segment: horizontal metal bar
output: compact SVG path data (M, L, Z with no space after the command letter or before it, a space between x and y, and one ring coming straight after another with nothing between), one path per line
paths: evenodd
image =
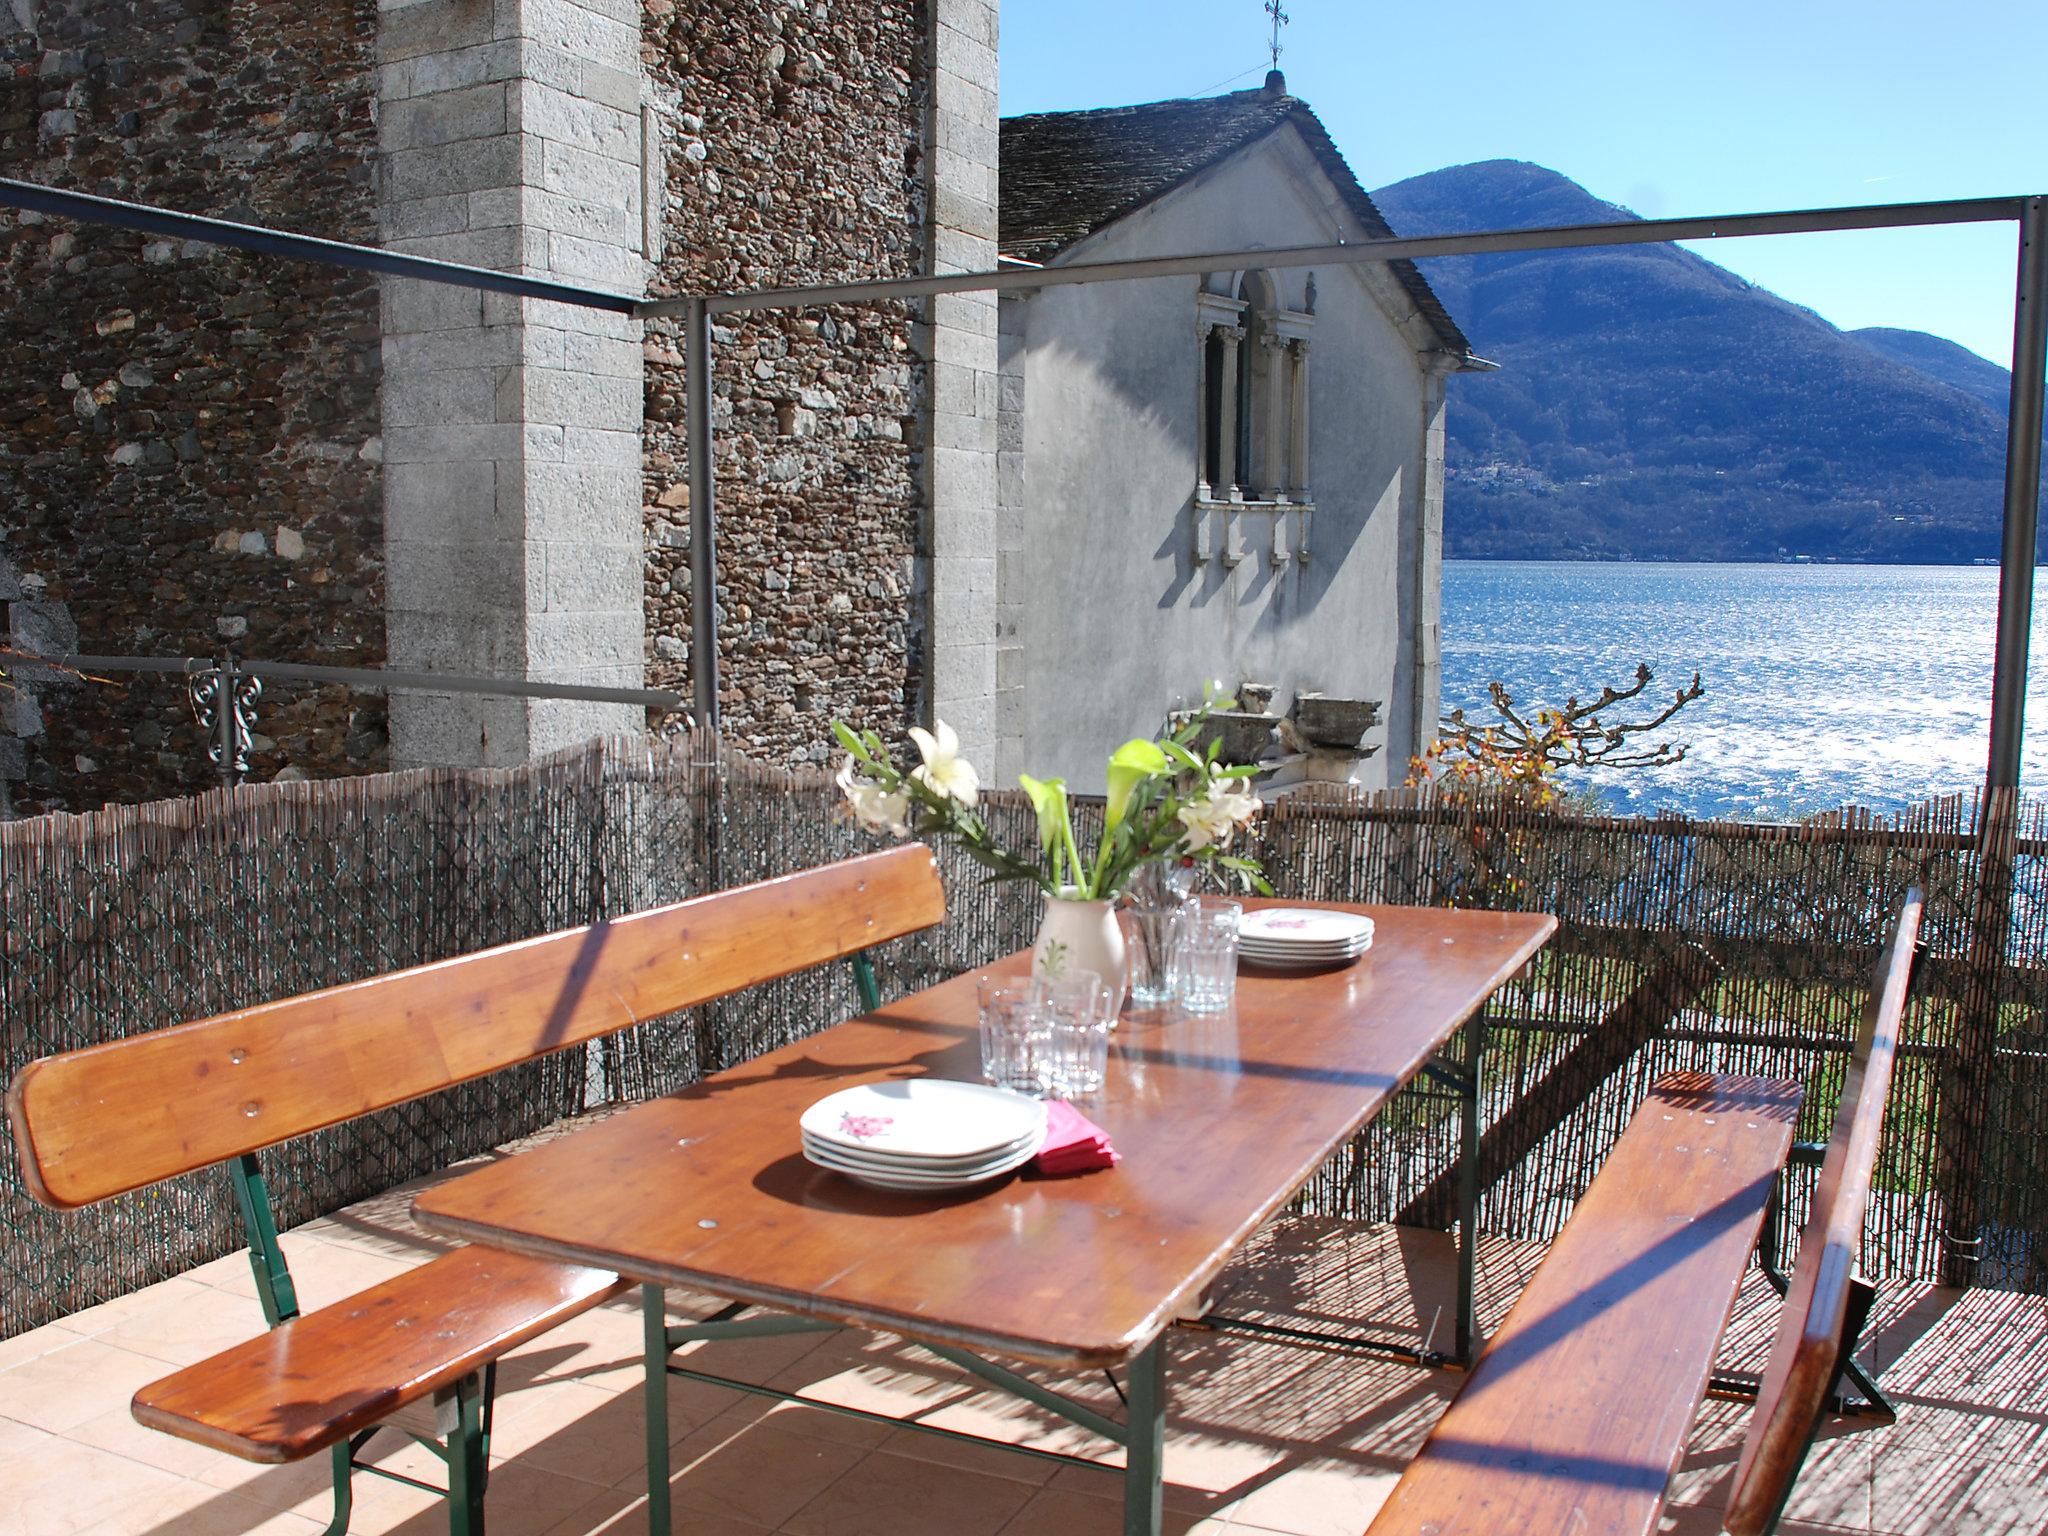
M1101 1468L1102 1464L1089 1458L975 1435L939 1426L810 1397L787 1390L691 1369L671 1363L666 1368L671 1375L847 1416L888 1427L912 1430L1069 1465Z
M1474 1096L1477 1091L1475 1077L1469 1070L1432 1058L1423 1065L1423 1073L1433 1080L1452 1089L1455 1096L1462 1100Z
M447 1498L448 1489L374 1463L351 1460L350 1465L355 1470L365 1472L427 1492L439 1498Z
M747 1318L711 1318L695 1323L671 1326L666 1331L667 1345L672 1350L688 1342L758 1337L771 1337L802 1333L842 1331L844 1325L782 1314Z
M234 664L241 673L281 679L343 683L362 688L407 691L470 693L520 697L558 698L631 704L674 711L683 708L683 696L668 690L635 689L449 674L324 666L274 661L237 659ZM220 664L218 658L150 658L75 654L56 657L26 656L21 659L52 664L76 671L192 674L214 671Z
M911 1340L919 1347L1023 1400L1045 1409L1104 1439L1121 1446L1129 1445L1129 1432L1126 1427L1004 1367L962 1350L925 1341Z
M634 314L641 302L637 297L317 237L293 233L0 177L0 205L76 220L392 276L503 293L622 314Z
M1754 1403L1758 1399L1761 1378L1752 1372L1716 1371L1710 1377L1706 1395L1711 1400ZM1879 1403L1848 1394L1837 1385L1824 1401L1828 1412L1840 1417L1866 1418L1888 1424L1896 1421L1896 1412L1888 1402Z
M951 293L1028 290L1085 283L1191 275L1258 267L1339 266L1450 256L1837 231L2019 220L2028 198L2011 197L1633 221L1214 252L1174 256L830 284L708 296L707 307L712 314L921 298ZM691 299L682 297L647 301L635 310L642 318L683 314Z

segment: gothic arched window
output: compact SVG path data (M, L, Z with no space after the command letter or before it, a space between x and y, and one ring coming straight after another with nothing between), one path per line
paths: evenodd
M1197 498L1223 501L1273 503L1306 501L1306 313L1285 310L1271 274L1247 270L1221 294L1206 285L1198 296L1201 382L1198 400L1200 419Z

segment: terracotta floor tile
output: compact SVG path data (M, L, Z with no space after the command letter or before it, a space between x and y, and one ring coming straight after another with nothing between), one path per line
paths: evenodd
M518 1349L499 1363L500 1390L514 1390L534 1382L574 1381L609 1392L640 1391L644 1382L642 1319L637 1305L627 1307L615 1302L586 1311Z
M994 1536L1029 1500L1033 1491L1028 1485L965 1470L938 1467L885 1452L873 1452L781 1525L788 1536Z
M136 1309L96 1336L98 1340L176 1366L191 1365L262 1334L267 1326L256 1302L216 1288L194 1286L144 1309Z
M222 1452L138 1424L126 1404L69 1429L66 1438L123 1456L183 1478L196 1479L224 1457Z
M486 1494L486 1523L490 1536L543 1536L590 1502L594 1490L589 1483L514 1464L492 1470ZM379 1536L445 1536L450 1526L445 1504L439 1500L391 1525L351 1525L352 1536L373 1531Z
M350 1243L312 1239L299 1233L287 1233L282 1241L302 1312L337 1303L414 1267L421 1255L410 1253L401 1255L372 1251ZM247 1286L236 1288L253 1302L255 1294L254 1280L244 1263L243 1270Z
M180 1275L71 1314L60 1320L60 1325L69 1332L90 1337L101 1335L132 1317L204 1292L209 1290Z
M1123 1529L1123 1509L1120 1501L1103 1499L1060 1489L1046 1488L1035 1491L1022 1509L1001 1529L1000 1536L1121 1536ZM1223 1518L1199 1515L1168 1509L1162 1523L1163 1536L1221 1536L1228 1530L1239 1529Z
M1398 1480L1398 1472L1365 1470L1348 1461L1312 1457L1280 1469L1225 1507L1231 1522L1303 1536L1358 1536Z
M8 1419L0 1418L0 1488L22 1486L35 1477L41 1460L49 1451L63 1443L61 1436Z
M645 1467L644 1401L639 1394L608 1393L576 1382L542 1388L503 1403L493 1431L491 1450L494 1463L509 1460L607 1489ZM684 1440L695 1427L713 1419L727 1406L721 1393L716 1404L706 1401L711 1391L691 1382L671 1382L670 1441Z
M329 1456L325 1453L282 1465L260 1465L223 1454L201 1473L198 1481L269 1508L295 1513L325 1525L332 1514L332 1486ZM384 1536L424 1510L441 1511L444 1503L439 1496L360 1471L351 1479L354 1513L350 1527L351 1536ZM369 1454L404 1470L438 1478L440 1464L422 1449L387 1438L371 1444Z
M893 1427L823 1406L748 1396L744 1403L714 1423L731 1426L752 1422L769 1423L779 1430L866 1450L876 1448L894 1432Z
M969 1378L938 1363L935 1368L897 1358L886 1352L851 1351L829 1347L777 1375L772 1384L813 1401L851 1407L897 1419L931 1413L978 1390Z
M1080 1455L1094 1449L1109 1450L1107 1443L1024 1403L981 1395L922 1416L920 1422L935 1428L979 1437L980 1443L908 1427L890 1432L880 1447L890 1452L942 1466L965 1468L1035 1486L1046 1484L1060 1468L1060 1463L1009 1448L1022 1445Z
M324 1524L299 1515L275 1510L202 1484L186 1481L152 1495L145 1507L124 1509L85 1529L78 1536L318 1536Z
M752 1383L784 1385L784 1378L811 1354L838 1336L834 1333L810 1332L805 1333L687 1343L674 1352L675 1361L699 1370Z
M1124 1482L1122 1452L1117 1451L1115 1463L1092 1466L1069 1464L1059 1466L1045 1486L1058 1491L1081 1494L1122 1505ZM1163 1503L1168 1510L1194 1517L1228 1518L1228 1501L1210 1489L1176 1485L1169 1467L1163 1490Z
M609 1490L598 1495L543 1533L543 1536L647 1536L645 1491ZM672 1510L671 1536L776 1536L771 1528L727 1516L719 1517L715 1523L691 1512Z
M147 1519L154 1504L180 1485L183 1479L114 1454L66 1440L41 1449L34 1462L34 1476L16 1475L0 1488L0 1536L74 1536L114 1516Z
M866 1454L862 1449L780 1429L763 1420L750 1424L719 1420L683 1440L672 1451L670 1486L673 1509L693 1516L701 1529L716 1530L728 1521L777 1528L858 1465ZM619 1493L644 1493L644 1481L636 1480L618 1486ZM689 1531L692 1522L678 1517L677 1527Z
M57 1324L49 1324L0 1340L0 1374L21 1363L83 1339L86 1335Z
M0 1375L0 1416L59 1433L109 1412L124 1411L136 1389L169 1373L165 1362L88 1338L24 1362Z

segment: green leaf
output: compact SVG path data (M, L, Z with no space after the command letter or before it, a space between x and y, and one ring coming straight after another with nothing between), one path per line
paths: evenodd
M843 746L855 757L864 758L868 756L866 748L858 735L842 721L836 719L830 722L833 733Z
M1020 773L1019 784L1030 800L1037 815L1040 849L1049 850L1060 834L1066 812L1067 792L1062 778L1042 780Z
M1156 741L1137 738L1126 742L1113 753L1108 764L1105 823L1105 832L1113 831L1122 821L1134 790L1146 780L1167 772L1169 765L1167 754Z

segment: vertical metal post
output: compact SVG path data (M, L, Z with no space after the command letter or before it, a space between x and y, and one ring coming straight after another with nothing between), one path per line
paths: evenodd
M243 1154L228 1165L260 1304L269 1326L275 1327L299 1314L294 1285L278 1237L278 1233L258 1159L254 1154Z
M2015 875L2021 760L2039 513L2044 374L2048 372L2048 198L2028 198L2022 211L2016 286L2013 374L2009 411L2000 597L1987 774L1978 829L1978 879L1967 986L1954 1059L1942 1107L1945 1135L1939 1172L1949 1232L1942 1279L1952 1287L1972 1284L1978 1259L1982 1170L1990 1132L1988 1107L1996 1066L1999 978L2005 962Z
M880 1006L879 988L870 953L864 950L856 953L852 959L852 968L860 1008L867 1013L875 1012Z
M1466 1085L1461 1097L1461 1142L1458 1207L1459 1233L1455 1353L1458 1364L1469 1368L1473 1360L1476 1329L1476 1226L1479 1192L1481 1068L1487 1016L1482 1006L1466 1025Z
M450 1536L484 1536L484 1490L486 1471L481 1422L481 1389L478 1377L473 1374L456 1383L454 1390L454 1420L448 1436L447 1453L449 1484L446 1499Z
M660 1285L646 1284L642 1288L645 1371L645 1426L648 1487L647 1536L670 1536L671 1526L669 1476L668 1383L669 1346L664 1291Z
M223 788L232 788L241 781L237 766L238 758L236 692L240 679L240 672L233 655L223 652L217 676L219 704L214 748L217 755L217 768Z
M1165 1410L1165 1335L1160 1335L1133 1359L1128 1370L1127 1453L1124 1498L1124 1536L1160 1536L1163 1519L1163 1449Z
M2044 348L2048 348L2048 197L2028 198L2021 219L2005 485L2001 580L1986 790L2018 786L2037 541L2043 422Z
M719 723L714 478L712 435L713 367L711 348L711 320L704 298L691 298L686 315L687 450L691 513L691 663L695 725L700 729L716 729Z

